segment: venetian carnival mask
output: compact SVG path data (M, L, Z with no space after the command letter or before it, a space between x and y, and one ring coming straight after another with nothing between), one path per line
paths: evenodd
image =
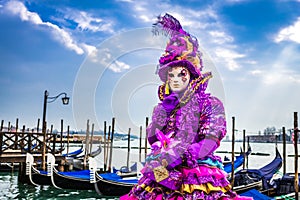
M170 87L171 90L176 93L179 93L185 90L189 83L190 79L190 74L188 70L184 67L173 67L168 70L168 83Z

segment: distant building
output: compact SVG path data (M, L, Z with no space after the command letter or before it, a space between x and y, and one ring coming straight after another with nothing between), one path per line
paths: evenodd
M276 140L276 136L274 135L252 135L248 136L249 138L249 142L253 142L268 143L274 143Z
M279 142L283 141L282 140L282 133L281 135L252 135L248 136L249 138L249 142L253 142L266 143L272 143L276 142L276 138L278 143ZM286 134L286 140L287 142L291 142L291 138L290 136ZM275 137L277 136L277 138Z

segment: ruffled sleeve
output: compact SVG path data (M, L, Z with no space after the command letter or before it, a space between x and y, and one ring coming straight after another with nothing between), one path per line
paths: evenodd
M179 102L178 95L175 93L173 93L168 96L164 98L164 100L155 107L152 116L152 121L148 127L147 128L148 138L147 138L150 145L151 145L158 140L156 134L156 129L161 130L166 126L167 121L170 114L175 108L176 106Z
M150 145L151 145L158 140L155 133L156 129L158 129L160 130L165 126L167 118L167 114L162 105L163 104L159 104L154 108L152 116L152 121L148 126L146 130L148 135L148 138L147 138Z

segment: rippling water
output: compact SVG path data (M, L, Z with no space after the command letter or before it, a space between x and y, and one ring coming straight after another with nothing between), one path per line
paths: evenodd
M0 172L0 200L9 199L49 199L53 200L60 199L74 199L119 199L116 197L104 197L99 195L93 190L77 190L57 189L51 186L35 186L29 185L22 183L18 183L18 172ZM250 155L249 160L249 168L258 168L262 167L268 163L271 162L275 155L275 144L267 143L254 143L256 144L251 144L252 152L269 153L271 156L264 156ZM113 154L113 166L120 167L126 165L127 161L127 149L123 149L114 149ZM294 157L287 157L287 172L294 172ZM231 142L222 142L218 150L221 151L231 151ZM130 160L131 163L139 159L138 149L131 149ZM294 154L293 144L287 144L287 155ZM96 159L98 162L100 168L102 164L103 156L100 154ZM239 151L239 150L243 143L235 143L235 151ZM114 144L116 145L122 146L126 145L126 141L119 141ZM230 154L223 154L217 154L222 157L226 156L230 158ZM278 148L282 155L282 145L279 143ZM138 141L133 141L133 144L130 146L137 146ZM144 158L144 155L141 157Z
M59 199L117 199L119 198L106 197L102 197L98 195L95 191L89 190L86 191L61 189L57 189L51 186L34 186L21 183L18 183L18 172L0 172L0 188L1 190L0 195L0 199L41 199L39 200L50 199L54 200Z

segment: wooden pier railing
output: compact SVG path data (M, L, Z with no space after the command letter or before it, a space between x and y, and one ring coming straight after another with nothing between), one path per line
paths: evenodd
M23 153L25 154L26 152L33 153L41 153L43 148L43 136L45 135L39 132L27 132L26 133L24 129L20 132L2 131L0 131L0 156L3 154L15 152ZM46 151L49 152L56 153L58 150L56 146L57 139L56 138L56 134L48 133L46 135Z

